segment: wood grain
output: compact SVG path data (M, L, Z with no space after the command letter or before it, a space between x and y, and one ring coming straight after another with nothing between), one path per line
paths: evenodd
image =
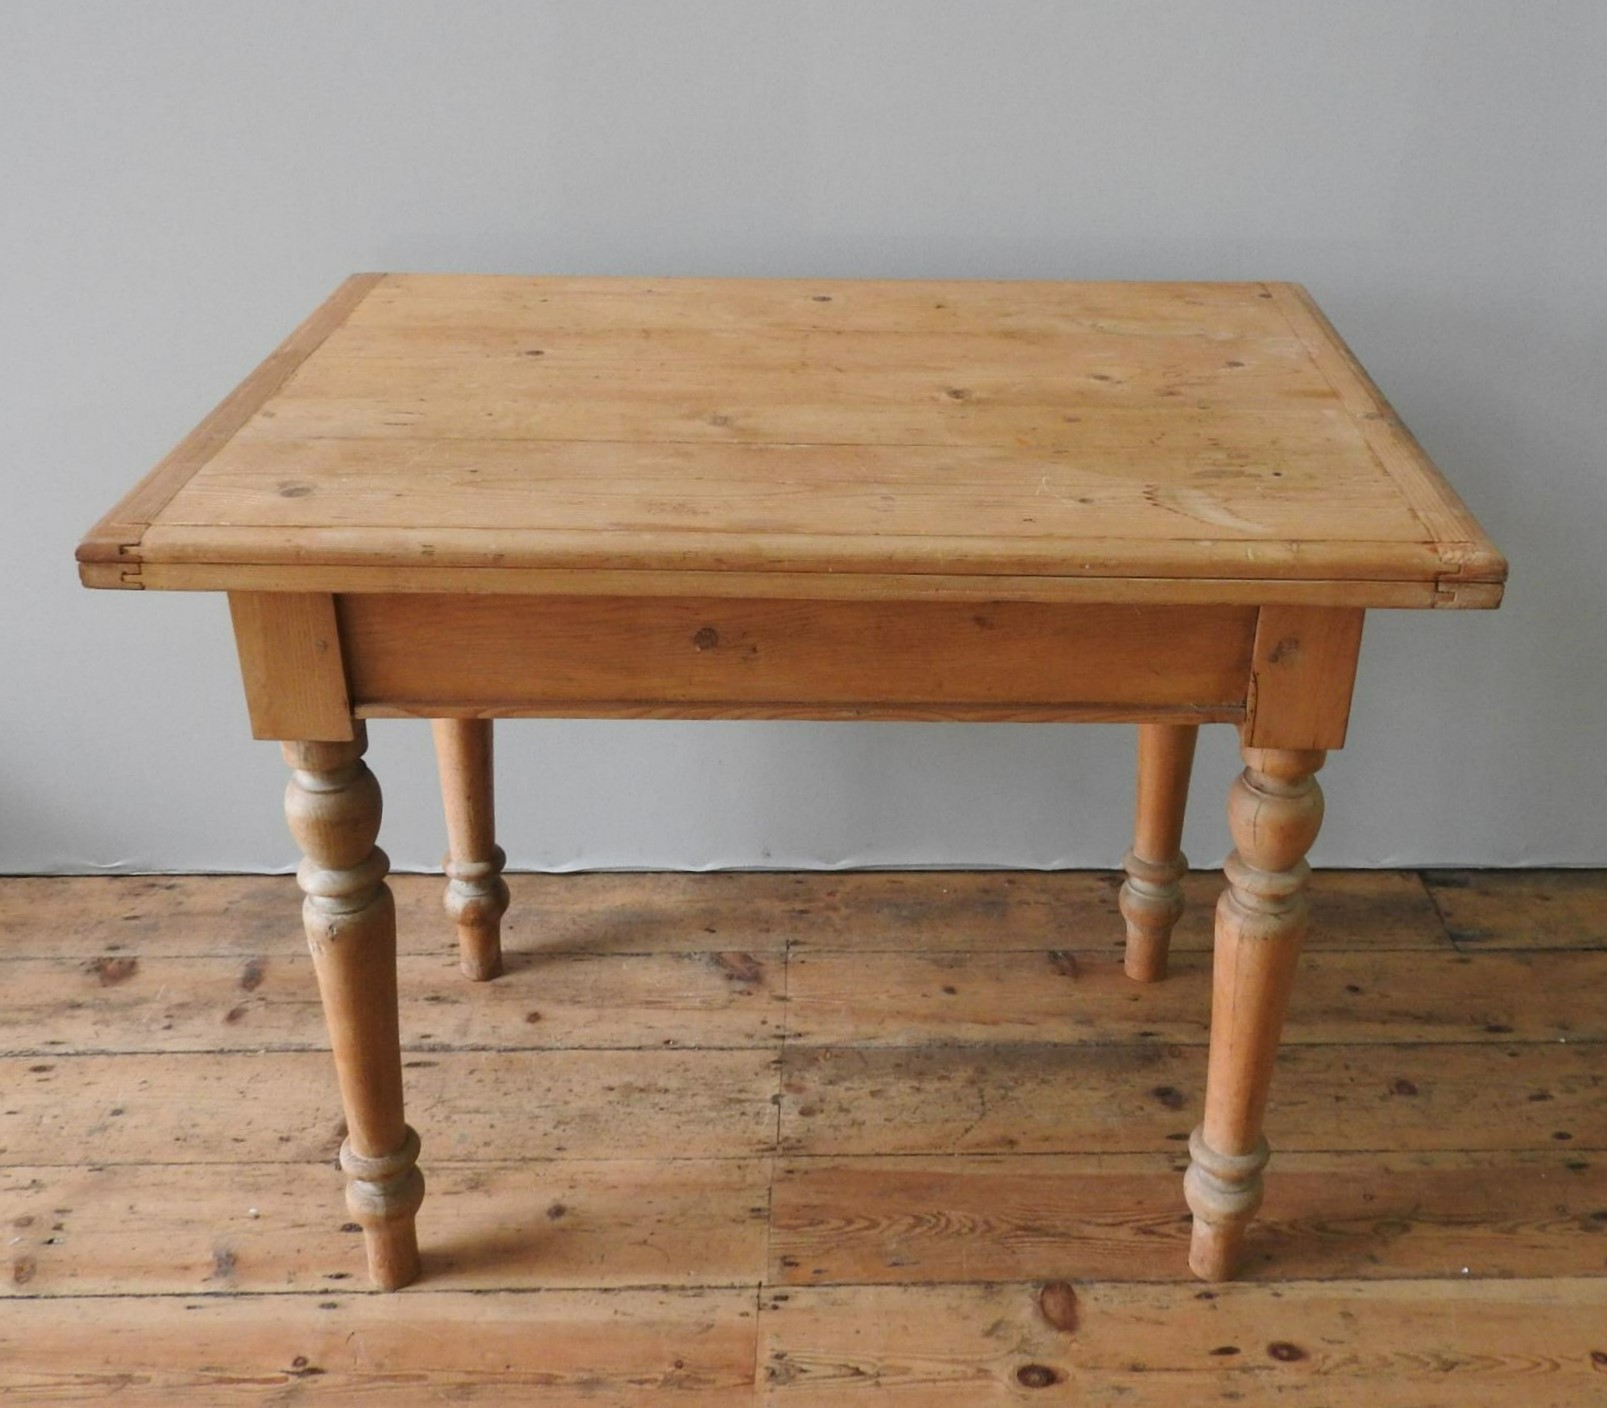
M1296 283L1269 286L1296 333L1349 411L1356 416L1369 445L1393 478L1438 545L1446 566L1437 586L1449 604L1498 604L1507 566L1469 510L1425 452L1306 289Z
M9 1266L28 1265L27 1279L0 1275L0 1297L109 1295L192 1296L352 1289L359 1233L338 1204L339 1174L323 1163L232 1164L154 1163L0 1167L0 1206L5 1209ZM770 1171L768 1160L738 1159L613 1159L429 1164L430 1196L420 1214L425 1276L431 1292L596 1288L651 1285L752 1285L763 1263Z
M1206 1034L1210 955L1194 950L1176 960L1172 983L1135 991L1126 984L1118 943L1101 950L980 948L925 953L896 949L799 949L785 964L779 955L738 949L668 954L511 953L508 966L519 982L463 991L454 981L450 953L401 959L401 1039L409 1050L775 1046L785 1029L792 1045L898 1045L1061 1042L1072 1045L1143 1040L1197 1044ZM197 957L117 953L90 959L15 959L3 967L7 1003L0 1009L0 1050L10 1054L117 1050L136 1031L142 1051L327 1050L311 963L304 951ZM1286 1037L1290 1043L1607 1040L1607 957L1598 951L1495 951L1478 959L1438 951L1317 951L1303 958Z
M1311 564L1282 545L1264 545L1257 559L1260 578L1062 577L1042 575L1056 565L1046 560L1037 574L1005 576L982 572L898 574L838 570L775 572L742 569L659 572L618 568L603 555L538 534L541 548L563 552L572 567L472 566L476 540L465 537L461 552L455 551L451 535L435 535L427 576L410 567L364 561L350 550L344 534L306 528L295 532L319 558L281 566L268 562L213 563L195 556L195 545L182 534L163 538L174 559L143 566L142 585L153 589L357 592L371 594L422 592L558 596L726 597L763 600L879 600L889 598L982 602L1000 600L1158 605L1195 604L1261 605L1271 602L1301 605L1425 608L1444 603L1436 586L1428 581L1358 579L1348 581L1294 575ZM759 563L772 560L760 553L733 555L726 544L721 553L726 560ZM1079 544L1083 558L1107 556L1103 543ZM255 552L253 531L238 540L242 553ZM1160 571L1168 565L1159 554L1151 554L1150 569ZM969 559L963 544L950 544L959 561ZM87 585L116 586L114 580L87 581Z
M1243 738L1248 747L1288 749L1337 749L1344 745L1364 619L1363 611L1282 605L1264 607L1258 616Z
M671 872L516 873L508 877L516 902L505 923L521 954L655 954L720 950L767 954L820 948L855 951L1120 949L1119 872L993 870L989 871ZM0 957L70 959L232 956L241 961L298 953L302 946L296 882L290 875L165 876L110 875L87 877L6 877L0 880ZM1452 950L1450 939L1420 875L1410 871L1323 871L1311 891L1312 927L1305 949L1387 950L1405 948ZM1487 872L1476 881L1479 893L1512 890L1513 900L1480 943L1492 947L1599 947L1601 883L1595 872L1529 872L1507 881ZM392 872L400 954L448 957L452 945L439 920L440 877ZM1197 870L1182 880L1187 905L1173 941L1179 951L1207 951L1212 944L1211 912L1223 880L1218 872ZM1429 872L1440 904L1446 904L1445 872ZM1472 904L1474 883L1467 872L1457 872Z
M347 741L355 736L333 597L326 594L230 592L228 602L253 735L257 739Z
M776 1285L850 1285L1037 1280L1185 1282L1189 1221L1179 1189L1182 1155L1065 1155L952 1155L786 1159L776 1171L768 1279ZM1460 1277L1464 1268L1480 1277L1602 1275L1607 1221L1607 1160L1558 1152L1280 1153L1250 1239L1243 1275L1275 1285L1306 1279Z
M1434 870L1423 873L1431 897L1446 926L1451 941L1464 952L1504 949L1607 949L1607 911L1601 899L1602 878L1598 870L1534 870L1502 871Z
M87 533L77 552L79 562L85 566L85 585L141 587L139 545L144 534L180 490L291 377L383 278L377 274L356 274L348 278L312 314ZM118 563L118 576L110 581L103 568Z
M569 568L630 568L662 579L687 571L1035 576L1102 581L1116 594L1128 578L1171 578L1177 600L1212 601L1213 580L1310 583L1335 603L1378 604L1379 587L1408 588L1417 605L1493 605L1505 566L1403 429L1386 414L1334 333L1296 293L1276 285L587 279L390 275L371 285L273 395L251 397L143 522L136 553L150 583L305 590L357 590L335 567L390 570L399 590L424 589L445 568L527 573Z
M426 1133L433 1193L421 1212L427 1280L397 1297L354 1295L356 1232L332 1198L343 1124L328 1056L318 1050L150 1050L151 1038L188 1040L231 1001L276 1032L315 1026L290 877L0 879L0 980L40 1035L31 1053L0 1058L0 1224L6 1231L0 1391L9 1401L250 1402L379 1397L405 1406L454 1399L548 1403L886 1403L1304 1401L1350 1408L1505 1402L1585 1408L1602 1376L1607 1145L1596 933L1607 875L1568 878L1436 875L1436 900L1479 937L1453 943L1417 875L1320 874L1302 988L1327 1039L1286 1046L1268 1132L1280 1151L1241 1281L1216 1293L1181 1284L1185 1218L1176 1176L1203 1088L1204 1050L1135 1024L1102 1035L1073 1022L1066 1039L935 1044L957 995L927 982L905 1046L877 1046L877 994L846 1010L845 1045L721 1045L748 996L714 997L715 952L749 954L778 1004L801 974L865 965L862 988L906 979L876 966L934 959L956 976L998 965L994 1014L1011 993L1104 979L1035 976L1055 952L1120 972L1116 876L1069 873L516 876L511 972L488 988L457 981L436 876L396 877L404 935L409 1115ZM1176 978L1140 993L1203 992L1213 875L1191 875ZM491 991L566 992L556 1042L520 1048L519 1004ZM608 989L663 993L684 1045L666 1048L630 1003L611 1012Z
M1386 950L1404 948L1449 950L1449 938L1419 875L1410 872L1322 870L1317 872L1308 894L1312 925L1302 948L1308 955L1317 950ZM1181 881L1186 906L1172 937L1172 953L1209 950L1213 942L1213 909L1224 883L1219 872L1193 871Z
M504 1050L597 1047L774 1046L782 1033L782 963L763 953L717 950L698 953L626 956L510 953L508 967L521 981L467 989L454 979L453 957L407 956L400 961L402 1042L408 1049L491 1048ZM329 1050L312 962L304 950L244 957L113 956L86 960L19 960L5 966L7 1001L0 1009L0 1052L117 1051L135 1031L143 1051Z
M421 1141L404 1119L402 1061L400 1056L394 899L385 883L389 860L375 844L381 817L380 786L363 761L367 733L359 723L351 742L285 742L281 748L291 774L284 801L287 824L304 857L296 875L305 896L302 915L348 1129L338 1154L346 1179L346 1209L363 1228L371 1283L387 1292L410 1284L421 1272L414 1218L426 1190L417 1162Z
M1075 1287L1079 1315L1071 1331L1050 1323L1041 1309L1041 1284L776 1290L766 1297L761 1351L770 1405L841 1405L846 1401L939 1408L1029 1402L1171 1408L1180 1403L1292 1401L1375 1408L1459 1408L1471 1402L1523 1402L1555 1408L1583 1408L1601 1393L1601 1325L1607 1318L1607 1278L1545 1281L1297 1283L1271 1288L1248 1285L1218 1289L1202 1308L1192 1286L1098 1285Z
M1242 1263L1246 1231L1263 1198L1263 1171L1270 1154L1263 1127L1273 1072L1308 920L1305 892L1311 876L1305 856L1318 832L1324 811L1323 795L1314 775L1326 758L1322 751L1245 747L1241 749L1246 766L1229 793L1228 816L1235 847L1223 865L1227 884L1216 910L1208 1068L1203 1118L1189 1140L1190 1160L1183 1187L1193 1218L1189 1267L1205 1281L1230 1280Z
M1118 1045L999 1045L787 1048L784 1055L780 1147L787 1154L826 1156L862 1155L1140 1153L1173 1147L1181 1157L1204 1092L1205 1052L1198 1047L1144 1040ZM1607 1123L1601 1118L1607 1083L1599 1042L1286 1045L1278 1060L1278 1099L1267 1126L1280 1151L1388 1150L1394 1152L1560 1148L1579 1156L1607 1147Z
M8 1304L0 1325L0 1382L13 1402L115 1402L140 1408L170 1408L174 1404L381 1401L389 1405L515 1400L545 1408L592 1408L600 1402L632 1408L670 1403L726 1408L753 1404L754 1290L719 1289L470 1293L383 1298L334 1289L273 1297L106 1297L23 1300Z
M737 602L733 600L350 595L339 599L338 608L354 700L359 708L457 709L624 705L827 706L875 718L881 705L923 708L1101 706L1109 708L1218 712L1242 708L1256 613L1235 607L1104 607L1011 602L985 603ZM1158 639L1168 642L1164 669L1154 655Z
M658 1159L750 1157L773 1150L776 1123L777 1053L760 1050L591 1050L409 1053L404 1067L411 1121L430 1135L433 1154L449 1161L638 1158L646 1148ZM0 1057L7 1095L0 1117L0 1163L82 1165L91 1149L95 1166L162 1161L208 1164L333 1162L346 1129L327 1052L218 1052L190 1061L135 1050L114 1055ZM237 1119L245 1107L265 1112L262 1118Z
M788 964L788 1043L796 1045L927 1046L939 1044L1060 1042L1082 1044L1143 1039L1182 1044L1205 1040L1209 1015L1210 954L1196 951L1174 956L1171 981L1154 985L1132 985L1123 970L1120 948L1093 951L1066 949L934 953L822 950L795 953ZM1607 1040L1607 955L1598 951L1492 952L1473 960L1441 951L1379 952L1307 952L1300 962L1284 1041L1293 1045L1382 1040L1399 1045L1448 1041Z

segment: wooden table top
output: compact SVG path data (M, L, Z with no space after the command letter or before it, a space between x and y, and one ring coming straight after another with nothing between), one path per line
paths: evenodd
M448 591L979 597L1440 607L1495 606L1507 565L1302 289L1291 284L804 281L366 275L351 278L94 529L78 549L84 581L95 586L298 591Z

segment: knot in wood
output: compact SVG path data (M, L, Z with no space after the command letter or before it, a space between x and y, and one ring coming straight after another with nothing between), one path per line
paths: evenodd
M1056 1370L1049 1366L1035 1363L1021 1366L1016 1372L1016 1380L1023 1387L1033 1389L1050 1387L1057 1383L1060 1377Z

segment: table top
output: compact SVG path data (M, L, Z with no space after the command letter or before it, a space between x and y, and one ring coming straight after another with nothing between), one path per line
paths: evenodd
M387 274L352 277L87 535L77 554L89 585L225 590L735 593L776 596L931 596L1453 607L1497 605L1507 565L1301 287L1284 283L1103 283L653 279Z

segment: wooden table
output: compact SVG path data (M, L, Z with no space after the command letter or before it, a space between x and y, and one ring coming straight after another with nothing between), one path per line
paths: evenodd
M417 1276L418 1138L403 1120L393 926L377 784L362 760L368 717L433 718L448 815L447 898L469 977L495 978L507 894L492 822L491 720L499 716L1130 721L1139 724L1137 824L1121 898L1132 977L1158 980L1181 903L1180 827L1198 724L1234 723L1247 765L1228 796L1234 849L1217 915L1208 1089L1184 1187L1194 1218L1190 1266L1208 1280L1231 1276L1262 1192L1263 1110L1305 920L1306 854L1323 814L1315 773L1344 736L1365 609L1495 607L1506 564L1303 291L1296 285L656 280L368 275L351 278L90 532L77 553L89 586L227 591L254 735L283 741L305 916L348 1119L341 1162L376 1284L394 1289Z

